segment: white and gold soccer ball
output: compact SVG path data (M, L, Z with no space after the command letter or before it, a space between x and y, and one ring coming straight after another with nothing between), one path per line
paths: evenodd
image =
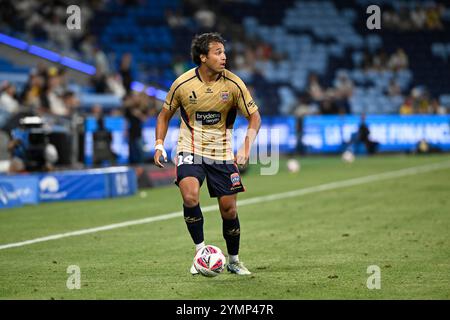
M342 155L342 160L347 163L353 163L355 159L355 158L354 154L350 151L345 151Z
M288 171L292 173L296 173L300 171L301 167L301 166L300 162L296 159L289 159L287 162L287 167Z
M224 270L226 262L226 259L222 252L220 248L212 245L207 245L199 250L196 254L193 261L195 269L202 275L208 277L214 277L220 274Z

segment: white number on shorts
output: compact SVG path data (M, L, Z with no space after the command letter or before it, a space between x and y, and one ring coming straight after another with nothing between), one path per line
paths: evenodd
M185 157L182 156L184 155L178 155L178 162L177 166L179 166L183 164L193 164L193 155L189 155Z

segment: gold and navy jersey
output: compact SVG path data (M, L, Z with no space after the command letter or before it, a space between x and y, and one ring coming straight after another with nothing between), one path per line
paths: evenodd
M193 68L183 74L174 81L167 95L163 107L170 110L180 109L181 123L177 149L177 153L186 152L217 160L233 160L232 144L232 130L238 109L247 118L258 109L243 81L239 77L227 70L223 71L213 83L206 83L202 81L197 68Z

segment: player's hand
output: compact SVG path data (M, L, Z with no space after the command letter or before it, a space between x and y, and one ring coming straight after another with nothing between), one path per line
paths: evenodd
M240 168L244 168L247 166L249 158L249 153L247 152L242 148L240 149L239 149L235 157L235 161Z
M159 144L155 146L154 162L156 166L163 168L164 168L164 166L161 162L160 159L162 155L164 162L167 162L167 154L162 144Z

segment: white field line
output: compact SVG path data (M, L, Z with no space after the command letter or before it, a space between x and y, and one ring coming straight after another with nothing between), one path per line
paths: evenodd
M237 203L238 207L254 204L258 204L288 198L297 197L318 192L337 189L390 179L408 176L450 168L450 161L436 163L420 166L372 175L346 180L333 182L311 187L299 189L291 191L241 200ZM100 232L125 227L149 223L177 218L183 216L183 211L174 212L147 218L127 221L120 223L113 224L70 232L52 235L44 237L8 244L0 245L0 250L29 245L36 243L54 240L69 237ZM218 210L218 205L210 205L202 208L202 212L208 212Z

